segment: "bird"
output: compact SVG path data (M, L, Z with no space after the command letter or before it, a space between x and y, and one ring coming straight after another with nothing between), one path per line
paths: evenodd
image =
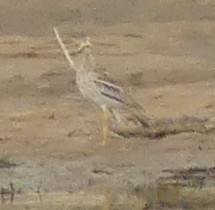
M59 34L57 28L54 28L54 32L57 40L71 68L73 68L76 72L76 83L82 95L88 100L100 107L102 111L102 132L103 134L102 145L105 145L108 137L108 125L110 114L118 123L122 120L122 116L118 110L126 108L130 108L127 110L132 110L132 118L139 122L145 127L149 126L148 124L148 120L144 115L140 114L143 110L141 106L129 98L128 96L121 86L120 86L105 72L100 72L96 71L96 63L92 51L92 41L88 36L84 37L81 37L77 40L76 38L76 50L72 54L75 55L76 53L76 62L71 58L70 53Z

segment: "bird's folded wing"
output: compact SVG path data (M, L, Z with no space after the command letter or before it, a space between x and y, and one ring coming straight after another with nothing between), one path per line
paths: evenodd
M119 86L113 83L115 82L109 78L108 77L108 76L104 74L105 75L99 75L99 77L96 77L98 78L94 80L95 84L99 87L101 94L110 99L119 103L120 103L124 104L125 102L124 93L123 89Z

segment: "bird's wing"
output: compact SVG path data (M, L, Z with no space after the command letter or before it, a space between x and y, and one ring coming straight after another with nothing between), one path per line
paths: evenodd
M99 73L101 74L97 74L97 76L95 80L94 79L95 84L99 87L101 94L109 98L110 99L114 100L119 103L125 104L125 100L124 93L123 89L113 80L111 78L107 73Z
M145 115L145 111L142 106L134 101L132 97L127 91L122 89L117 83L117 82L112 79L108 73L102 73L104 74L99 73L101 74L97 74L97 79L94 81L96 85L98 85L102 94L105 96L123 104L122 111L124 110L127 114L127 118L128 117L130 121L137 121L144 127L149 127L150 119ZM114 110L114 113L118 113L118 117L121 117L121 114L119 110ZM102 68L102 72L105 72L104 68L103 70ZM95 72L98 72L98 68L97 71Z

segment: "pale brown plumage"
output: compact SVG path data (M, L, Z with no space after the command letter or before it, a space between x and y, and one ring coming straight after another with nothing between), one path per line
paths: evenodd
M120 115L121 112L118 110L122 109L127 110L126 112L130 113L129 117L124 117L123 116L123 120L129 118L129 120L133 120L147 128L148 124L148 120L143 113L142 107L131 99L120 86L110 78L108 74L96 72L96 66L92 52L92 45L89 37L82 38L76 41L76 49L75 53L77 58L75 62L71 59L68 51L59 35L57 29L54 29L55 34L58 41L60 45L63 50L64 54L70 65L76 72L76 82L79 89L82 94L85 98L99 106L103 111L103 144L105 144L107 136L108 116L110 113L117 122L118 120L118 125L122 124L121 120L122 118Z

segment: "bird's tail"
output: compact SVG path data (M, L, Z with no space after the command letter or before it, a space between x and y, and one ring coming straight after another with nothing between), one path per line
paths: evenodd
M143 129L149 128L150 126L150 118L147 117L144 110L142 106L136 103L132 103L125 107L116 109L111 109L111 117L112 115L110 127L111 130L119 135L124 136L128 136L137 133Z
M150 118L147 117L145 111L141 105L135 102L132 102L132 103L128 105L128 107L134 119L135 118L143 127L147 128L145 127L150 127Z

